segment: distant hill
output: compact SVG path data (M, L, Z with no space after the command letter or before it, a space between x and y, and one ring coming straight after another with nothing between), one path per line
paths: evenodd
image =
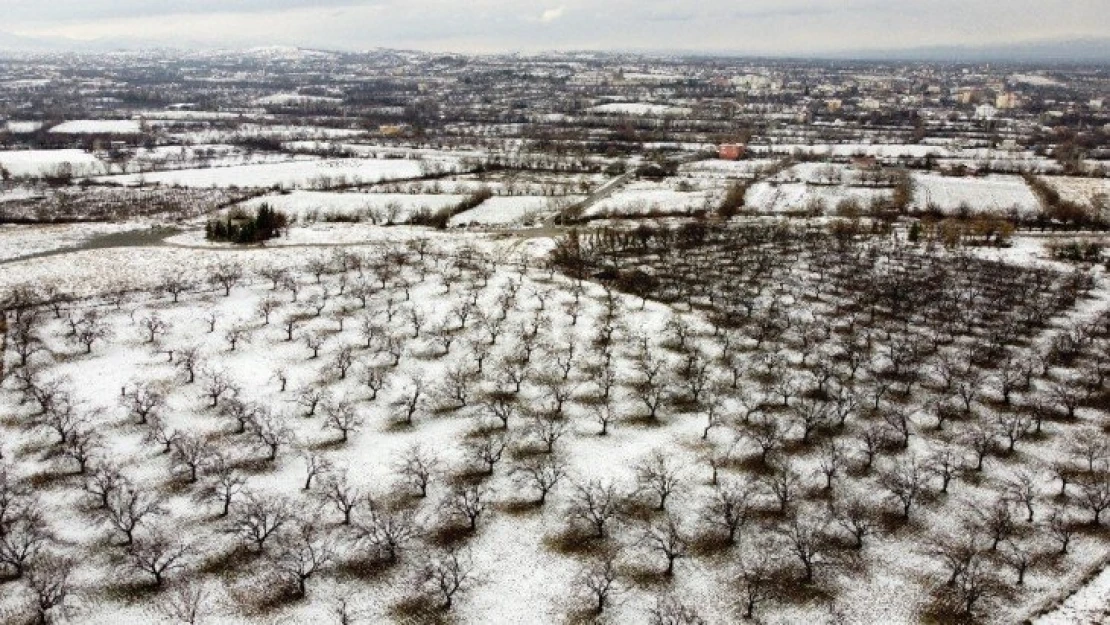
M600 55L626 53L671 56L675 55L712 57L717 56L844 60L951 62L1052 63L1110 64L1110 36L1045 40L1030 40L1003 44L927 46L920 47L835 50L792 54L788 52L769 53L756 50L711 51L694 49L645 49L580 51ZM85 40L61 38L31 38L0 31L0 52L102 52L120 50L138 51L159 49L212 50L212 46L201 42L185 40L157 41L138 38L120 38ZM302 55L341 52L288 46L243 47L242 53L253 56Z
M862 49L833 52L814 56L835 59L888 60L912 60L942 62L986 62L1083 63L1110 64L1110 38L1082 38L1057 40L1036 40L1003 44L984 45L915 47L895 49Z

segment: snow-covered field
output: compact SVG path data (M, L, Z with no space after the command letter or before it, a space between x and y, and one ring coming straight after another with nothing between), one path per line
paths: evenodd
M681 165L679 169L680 175L698 178L717 178L728 179L732 178L749 179L759 175L762 171L775 165L778 161L774 159L750 159L734 161L711 159Z
M339 103L343 101L342 98L296 94L297 93L280 93L262 97L255 101L255 104L262 105L297 105L317 103Z
M1093 206L1101 195L1102 206L1110 206L1110 178L1088 178L1057 176L1046 176L1041 179L1057 191L1062 199L1087 207Z
M1021 177L994 175L978 178L950 177L933 174L915 172L913 176L914 188L913 207L921 211L933 206L948 214L954 214L964 206L973 214L989 212L1006 214L1012 212L1022 216L1031 216L1040 212L1042 205Z
M7 131L13 134L26 134L35 132L42 128L43 124L42 122L34 121L10 121L6 123L5 127Z
M247 165L217 168L178 170L104 177L98 181L128 185L149 184L176 185L190 187L278 187L290 189L335 184L361 184L401 178L419 177L422 173L420 161L395 159L314 159L283 163Z
M0 165L14 176L21 177L40 177L53 175L64 171L76 177L93 176L105 173L108 169L107 165L97 158L94 154L78 149L60 149L58 150L22 150L0 151Z
M583 217L631 217L654 214L686 214L704 210L711 210L718 205L724 190L717 188L684 191L677 189L678 180L671 179L663 182L637 181L627 185L606 198L588 207L583 213Z
M467 196L461 195L418 195L399 193L355 193L310 191L298 190L287 194L268 195L256 198L243 203L244 207L252 210L264 203L284 212L297 222L326 221L334 217L358 218L363 221L385 224L405 223L418 213L424 212L433 213L459 204Z
M142 131L138 120L74 120L65 122L51 128L50 133L67 134L138 134Z
M609 103L596 106L589 110L596 113L642 116L679 116L688 115L693 111L689 108L658 104L630 102L628 103Z
M449 221L450 226L488 225L493 226L530 225L557 214L561 210L583 199L585 196L563 196L557 197L535 196L514 196L512 197L494 197L487 200L478 207L454 216Z
M140 229L146 226L137 224L119 223L90 223L84 224L34 225L0 225L0 261L5 261L24 256L76 247L97 236Z
M812 210L819 214L834 214L837 206L844 202L855 202L860 209L865 209L875 199L888 198L892 192L888 189L880 189L842 185L812 185L804 183L773 183L764 181L753 184L749 187L745 196L745 209L751 211L773 213L808 211Z
M851 494L877 515L861 550L824 546L817 557L816 584L756 604L758 621L777 624L805 622L911 623L921 620L931 584L943 586L943 562L927 554L926 538L960 532L964 511L986 507L1025 466L1035 471L1037 526L1016 520L1025 510L1014 501L1015 542L1048 553L1047 519L1054 508L1079 518L1079 496L1061 503L1049 470L1073 439L1063 435L1098 421L1099 410L1080 406L1077 420L1048 419L1045 436L1020 438L1016 453L1005 454L1001 437L981 473L965 467L942 495L931 459L909 522L901 523L886 475L950 448L965 453L971 418L958 418L938 430L928 407L911 411L908 450L884 447L870 472L858 470L864 431L889 431L889 421L853 408L845 434L830 424L812 433L847 455L832 493L822 494L821 461L829 446L803 442L798 416L811 397L761 376L764 367L777 366L783 379L799 385L821 369L811 359L834 363L830 343L806 350L793 338L826 318L841 330L851 321L833 313L829 286L792 263L758 302L761 316L781 296L789 299L792 328L766 352L745 329L728 331L730 349L703 313L617 293L511 263L505 253L549 249L551 240L494 243L469 233L320 223L260 248L207 247L196 232L174 238L168 247L90 251L6 265L0 273L0 293L25 282L81 295L127 288L158 288L175 276L200 280L238 265L244 273L226 292L215 282L191 288L175 303L166 295L135 293L118 302L76 302L60 316L44 310L35 327L48 351L31 354L41 388L61 389L74 419L71 440L89 440L88 478L117 468L140 499L159 506L139 519L132 548L85 488L70 447L55 444L54 407L36 416L36 398L21 404L15 373L0 391L4 459L13 479L32 481L56 547L76 557L70 617L88 624L162 621L176 582L202 583L211 624L332 620L340 598L366 622L406 621L396 606L418 590L439 593L422 573L438 570L451 543L467 573L449 615L460 622L524 623L573 621L590 599L586 578L598 572L596 558L560 541L582 490L609 483L627 499L603 542L619 556L607 622L648 623L660 597L675 597L711 624L741 621L742 574L764 553L789 586L802 574L771 477L758 470L757 428L739 416L758 405L781 424L781 454L793 467L798 517L838 545L851 539L838 525L844 514L827 506ZM1035 563L1014 598L993 598L985 622L1008 623L1107 552L1105 537L1093 529L1075 534L1068 557ZM736 546L698 542L721 491L712 485L715 473L725 488L750 489ZM154 591L130 556L158 539L190 547L166 572L171 587ZM683 348L716 380L705 401L722 402L720 421L684 403ZM419 498L399 468L415 444L438 461L426 498ZM678 479L664 512L657 512L645 470L657 449ZM1099 619L1105 586L1100 579L1066 603L1061 622ZM639 417L652 390L635 381L655 365L673 392L657 421ZM261 509L284 519L257 556L238 528ZM307 599L260 605L320 553L327 555L305 579ZM598 384L609 360L616 383L607 435L599 436ZM853 382L863 403L889 361L879 346ZM1068 314L1071 321L1091 321L1108 308L1108 294L1103 283ZM668 518L684 542L672 577L662 574ZM542 506L528 470L535 463L561 475ZM87 353L68 333L70 311L75 322L104 329ZM402 526L397 564L381 562L382 532ZM972 404L983 416L1004 413L986 382ZM211 487L223 474L235 478L228 517ZM161 398L143 424L131 407L140 390ZM350 526L329 493L356 493ZM923 368L919 391L935 394L943 369ZM1008 542L991 561L1001 579L1011 580ZM26 600L23 584L0 596L0 611ZM190 384L183 363L190 346L200 355L196 381ZM205 393L221 379L233 385L214 402ZM559 429L552 455L541 451L549 427ZM328 466L304 489L309 462ZM110 512L129 491L121 487L108 495ZM322 243L352 244L332 249L285 248ZM476 510L475 531L466 530L466 510ZM727 382L734 364L741 378L735 389ZM198 481L190 481L190 463L199 459ZM561 419L544 421L557 400ZM19 358L10 349L5 360L11 372ZM605 331L613 331L613 348L603 349ZM785 361L769 365L765 353L778 353ZM292 281L266 274L283 267ZM1070 327L1061 318L1048 333Z

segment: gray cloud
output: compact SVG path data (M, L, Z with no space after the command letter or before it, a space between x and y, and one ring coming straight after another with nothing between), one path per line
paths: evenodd
M47 2L40 0L5 0L3 9L6 19L14 22L23 21L43 22L48 21L76 21L161 16L180 14L202 14L270 12L298 8L368 5L379 4L378 0L183 0L179 1L147 0L51 0Z
M225 46L275 44L354 49L400 47L483 52L561 48L629 49L635 48L784 53L909 46L998 44L1030 39L1072 36L1104 36L1106 0L775 0L702 0L698 2L665 0L181 0L173 2L141 0L3 0L5 19L0 29L26 35L108 39L132 36L160 39L168 43L185 40Z

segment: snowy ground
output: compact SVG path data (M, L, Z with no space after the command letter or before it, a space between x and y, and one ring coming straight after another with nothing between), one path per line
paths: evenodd
M66 134L139 134L141 130L139 121L135 120L75 120L64 122L49 129L51 133Z
M433 213L459 204L467 196L461 195L419 195L399 193L322 192L297 190L291 193L264 196L247 201L241 206L252 210L265 203L276 209L284 212L292 219L300 223L335 220L339 218L355 218L359 220L382 224L406 223L415 215L422 212Z
M264 187L303 188L333 184L348 184L369 183L398 178L408 178L420 176L422 172L419 161L411 160L339 159L313 159L286 163L247 165L230 167L168 171L105 177L98 181L125 185L156 184L195 187Z
M97 236L146 228L145 224L126 223L91 223L85 224L33 225L0 225L0 262L28 255L76 247Z
M830 215L835 213L837 206L846 201L853 201L863 210L876 198L888 198L891 193L889 189L881 189L843 185L811 185L803 183L783 183L759 182L750 186L745 196L745 209L749 211L775 213L812 211L818 214Z
M77 149L63 149L61 150L26 150L0 151L0 165L16 177L40 177L65 171L76 177L99 175L108 172L108 167L93 154Z
M476 208L453 216L449 222L452 227L473 225L482 226L486 225L495 226L531 225L558 214L562 209L582 200L585 196L562 196L558 197L536 196L515 196L511 197L492 197Z
M658 104L644 103L609 103L593 107L590 111L597 113L644 116L679 116L688 115L693 111L689 108Z
M1084 206L1093 206L1098 196L1102 196L1103 206L1110 206L1110 179L1104 178L1088 178L1057 176L1047 176L1040 178L1059 193L1062 199Z
M474 460L475 446L500 431L489 403L450 409L448 379L467 366L490 332L499 332L473 391L511 388L515 362L533 327L535 341L519 412L509 417L510 447L480 489L487 506L463 553L475 576L458 596L451 615L460 622L524 623L569 621L582 599L583 560L550 546L566 524L573 483L608 479L627 492L637 485L637 466L655 449L665 450L682 471L681 485L668 507L684 531L692 531L713 495L706 450L726 450L736 462L721 469L726 482L761 484L739 459L756 453L740 425L720 425L704 440L705 415L675 406L656 424L628 418L640 412L635 345L643 337L670 375L680 364L673 329L685 323L715 374L723 377L728 356L703 313L614 293L587 281L576 295L575 282L537 269L522 271L504 252L530 257L551 247L551 239L496 241L464 233L342 224L316 224L259 249L207 246L196 231L170 240L170 247L91 251L6 265L0 273L0 293L23 282L84 295L121 288L156 288L172 276L201 278L237 262L245 276L228 294L214 284L183 294L180 302L140 293L119 302L77 302L74 313L96 310L109 335L87 354L67 337L68 321L45 311L38 329L50 352L31 357L47 380L59 380L98 439L97 462L110 461L165 510L140 522L140 541L157 528L195 547L170 580L207 579L213 623L307 622L334 619L335 600L345 596L366 622L403 621L390 610L422 583L416 573L433 549L420 540L404 549L401 563L375 574L359 573L348 562L367 548L323 495L339 477L376 501L375 512L411 508L422 529L433 532L467 481L453 476ZM756 615L765 623L915 623L939 566L921 550L923 538L959 526L955 511L986 501L1023 465L1038 469L1038 519L1046 518L1056 487L1045 471L1075 423L1052 420L1046 426L1055 438L1022 440L1017 455L989 457L986 472L959 478L945 497L933 492L915 509L913 522L869 537L860 561L822 562L820 594L760 605ZM161 606L173 591L128 590L144 578L119 560L126 551L83 490L69 458L55 454L50 430L25 426L36 417L9 380L0 393L0 404L11 417L0 423L6 461L17 478L35 480L51 530L77 559L72 619L88 624L143 623L164 619ZM296 540L291 521L263 556L221 565L234 544L214 502L184 478L179 452L165 454L119 400L120 391L149 384L166 395L158 422L203 442L238 470L249 490L266 502L288 501L300 516L316 514L336 553L328 567L308 580L308 598L263 611L249 604L275 585L269 574L286 540ZM763 527L775 523L772 495L760 485L753 496L758 508L732 551L680 558L672 580L657 575L662 559L642 541L643 518L658 521L660 515L641 509L620 521L612 545L621 551L622 576L607 614L611 622L648 623L658 596L675 596L712 624L738 622L736 569L758 550L773 550L778 563L797 569L782 536ZM572 344L579 355L570 370L566 430L555 448L568 473L544 507L520 504L535 495L520 474L538 440L528 410L548 405L560 374L558 364ZM290 432L272 463L250 433L235 434L233 418L209 408L202 387L220 371L231 377L242 401L267 408ZM987 622L1005 623L1106 552L1105 538L1093 531L1077 535L1068 560L1033 567L1019 596L986 616ZM617 344L610 356L620 377L615 404L622 417L601 437L589 402L603 359L597 341L610 300L615 311ZM434 452L442 464L425 501L402 496L396 462L412 443ZM790 423L790 450L812 519L823 519L818 452L799 444L791 412L774 410ZM911 450L877 460L884 469L905 453L917 458L958 439L935 430L925 409L914 413ZM1105 574L1068 602L1057 623L1098 622L1105 598ZM763 391L753 378L763 363L750 338L734 349L745 377L742 392L724 400L732 416ZM839 478L877 510L892 505L879 478L847 472ZM1059 331L1066 321L1092 321L1110 305L1106 283L1048 331ZM205 364L197 382L189 384L164 350L197 346ZM784 296L796 324L827 317L826 304L794 291ZM344 442L323 416L342 399L352 402L360 421ZM809 376L791 339L780 344L785 377ZM302 489L308 455L326 458L333 468L307 491ZM301 390L324 389L331 396L312 417L296 399ZM290 270L297 292L273 286L260 272L277 266ZM1024 267L1037 255L1033 239L1023 240L1005 260ZM399 423L405 400L419 385L423 399L412 424ZM463 250L493 250L486 283ZM333 366L346 346L354 350L352 370L342 379ZM167 325L154 342L147 342L143 323L155 316ZM384 388L372 399L363 376L384 370ZM14 582L0 600L1 611L26 598ZM364 502L355 509L355 524L371 524L371 508ZM1078 422L1095 422L1102 413L1084 406ZM322 243L352 243L347 249L304 249ZM476 306L459 326L456 319L472 296ZM286 319L295 319L294 341L285 341ZM275 309L268 323L259 312L270 299ZM290 386L282 393L275 375L283 369ZM319 358L308 347L314 336L323 340ZM238 331L247 337L232 349L228 337ZM362 269L337 269L357 256ZM982 397L979 408L990 413L995 400ZM233 518L247 500L240 494L233 505ZM393 348L400 354L397 366L386 366ZM455 337L445 354L439 345L444 337ZM357 298L364 288L369 300L364 311Z
M758 175L762 170L775 165L778 161L774 159L751 159L736 161L719 160L713 159L684 164L679 167L680 175L698 178L750 179Z
M952 177L915 172L913 176L914 188L913 206L919 210L924 210L933 205L946 214L955 214L963 205L973 214L988 212L1007 214L1011 212L1027 217L1039 213L1041 209L1040 203L1032 191L1021 177L994 175L978 178Z
M686 214L698 211L710 211L718 205L724 192L722 188L714 184L697 184L690 190L682 190L677 187L682 183L682 179L670 179L660 182L641 180L628 184L608 197L592 205L583 213L583 217L631 217L655 214Z

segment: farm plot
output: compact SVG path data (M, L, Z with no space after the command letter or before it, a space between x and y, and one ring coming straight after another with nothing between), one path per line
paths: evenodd
M106 221L116 219L130 219L157 216L173 220L187 219L202 215L247 197L252 194L225 189L147 188L80 186L58 187L39 186L26 197L0 202L0 216L8 218L49 222L59 220Z
M1046 176L1041 179L1058 192L1062 199L1082 206L1091 207L1099 205L1105 210L1110 209L1110 179L1102 178L1089 178L1054 176Z
M0 395L6 489L19 527L8 535L35 536L33 553L0 598L6 613L35 615L77 609L84 623L140 622L193 595L215 623L321 620L341 609L371 621L457 619L462 622L563 621L601 616L619 622L649 622L653 611L697 615L709 622L815 622L834 614L858 622L953 621L967 613L986 622L1009 623L1106 553L1106 451L1088 452L1105 424L1100 355L1110 336L1105 294L1079 276L909 248L886 237L850 239L787 226L714 229L695 224L680 228L597 232L560 241L554 260L567 272L498 264L476 251L474 237L450 234L327 254L226 252L162 278L158 292L122 291L97 300L66 300L9 314L7 377ZM68 592L46 605L31 600L45 580ZM41 295L7 288L10 307Z
M77 149L63 149L61 150L22 150L0 151L0 166L6 170L14 177L31 178L56 177L82 177L99 175L109 172L107 164L97 158L94 154Z
M97 236L141 229L144 225L123 223L99 224L24 225L0 225L0 261L6 261L29 255L75 247Z
M244 208L252 210L265 203L276 209L284 212L295 222L304 224L319 221L365 221L376 224L390 225L406 223L418 214L431 214L457 205L467 197L463 195L418 195L399 193L354 193L303 191L298 190L291 193L258 197L242 204Z
M687 215L699 212L709 212L719 204L724 195L724 188L716 185L711 181L699 181L701 189L679 190L680 180L673 179L662 182L638 181L627 185L618 191L588 207L581 216L588 218L608 218L641 217L665 215Z
M512 197L494 197L486 200L478 207L454 216L448 221L451 227L476 225L483 226L535 225L544 219L556 215L563 209L583 199L585 196L562 196L558 197L540 196L516 196Z
M830 215L835 213L838 207L848 204L861 208L865 208L874 202L888 200L892 193L889 189L840 185L812 185L804 183L779 183L762 181L754 184L749 187L745 196L745 210L760 213L798 213L802 212L818 215Z
M315 159L281 163L247 165L205 169L190 169L106 177L97 180L102 182L133 186L141 184L158 184L166 186L199 187L286 188L318 188L339 185L372 183L390 179L419 177L422 173L420 161L410 160L342 159Z
M913 173L914 187L913 209L920 211L933 210L949 215L965 213L973 215L987 212L1009 214L1024 217L1036 216L1041 210L1041 204L1023 179L1017 176L1006 176L994 175L978 178L947 177L936 174Z
M736 161L730 161L713 159L684 164L679 167L679 175L694 178L723 179L753 179L762 176L764 172L775 166L779 161L772 159L756 159Z
M134 120L72 120L57 125L50 128L49 132L60 134L119 134L124 135L141 133L140 121Z

